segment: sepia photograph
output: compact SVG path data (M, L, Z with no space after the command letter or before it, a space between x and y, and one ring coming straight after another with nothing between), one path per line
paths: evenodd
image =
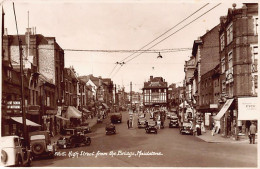
M1 5L1 52L1 88L1 134L0 139L1 167L23 167L27 168L46 167L116 167L131 168L135 167L208 168L258 168L258 133L259 105L258 90L258 2L251 0L247 1L195 0L80 0L2 0Z

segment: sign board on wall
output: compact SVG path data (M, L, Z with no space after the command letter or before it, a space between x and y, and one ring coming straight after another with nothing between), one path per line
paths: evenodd
M257 120L259 117L258 104L256 103L259 103L257 97L252 97L250 98L238 98L238 120Z
M205 113L205 126L209 126L210 122L210 117L211 113Z

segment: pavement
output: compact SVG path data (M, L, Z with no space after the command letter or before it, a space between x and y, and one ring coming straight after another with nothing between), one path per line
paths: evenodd
M97 119L99 118L95 117L93 119L89 118L86 120L86 123L89 123L90 128L91 128L97 124ZM53 143L58 142L56 141L60 138L60 134L58 134L52 137L51 138L51 143Z
M210 130L206 130L206 132L202 132L202 135L198 136L196 134L196 137L209 143L227 143L244 144L249 144L249 139L248 137L244 135L245 136L241 136L237 137L240 139L237 140L236 141L234 137L225 137L220 134L214 134L214 135L213 137ZM255 141L257 144L257 135Z

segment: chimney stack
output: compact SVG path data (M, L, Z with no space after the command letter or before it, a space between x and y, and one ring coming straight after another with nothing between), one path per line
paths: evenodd
M153 76L150 76L150 81L152 81L153 80Z

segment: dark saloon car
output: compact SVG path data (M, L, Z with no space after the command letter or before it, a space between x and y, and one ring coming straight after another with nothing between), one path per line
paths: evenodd
M190 122L183 122L183 123L179 129L180 129L180 133L183 134L191 134L192 136L193 132L192 125Z
M70 129L65 129L61 132L62 136L58 139L57 144L58 147L61 148L66 148L70 147L73 148L77 146L81 146L82 144L87 146L91 144L91 138L87 136L83 133L81 129L77 128L78 129L72 128Z
M146 133L153 133L157 134L157 129L156 122L154 121L148 121L146 128L145 127Z
M51 144L50 133L47 131L34 131L29 133L30 144L32 151L33 158L43 157L47 157L54 158L54 155L56 151L56 145L52 143Z
M105 128L107 136L109 134L116 134L116 132L115 125L111 123L112 124L107 124L106 128Z
M116 123L121 123L122 121L122 114L120 113L113 113L113 115L112 113L110 117L111 123L115 124Z
M169 124L169 128L175 128L179 127L178 117L174 117L176 118L171 118Z

